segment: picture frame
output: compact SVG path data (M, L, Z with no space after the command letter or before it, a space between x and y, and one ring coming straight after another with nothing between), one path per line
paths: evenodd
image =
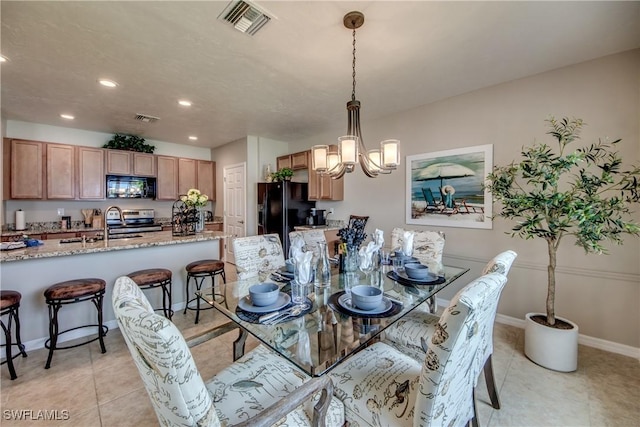
M484 188L486 177L493 169L493 144L475 146L407 156L406 167L406 224L437 226L492 229L492 199L489 191Z

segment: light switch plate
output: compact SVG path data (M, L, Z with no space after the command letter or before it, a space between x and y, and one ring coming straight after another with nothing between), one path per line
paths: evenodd
M63 216L64 214L64 208L58 208L57 211L57 215L59 216Z

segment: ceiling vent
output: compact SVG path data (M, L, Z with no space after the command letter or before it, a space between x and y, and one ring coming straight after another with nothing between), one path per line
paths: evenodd
M135 116L135 120L141 121L145 123L153 123L159 120L160 120L160 118L148 115L140 114L138 114Z
M268 16L257 6L242 0L231 2L217 18L231 24L236 29L241 32L252 36L272 19Z

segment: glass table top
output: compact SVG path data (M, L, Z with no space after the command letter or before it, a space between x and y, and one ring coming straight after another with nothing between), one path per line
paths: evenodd
M338 364L349 355L363 348L389 326L435 295L470 269L444 265L442 276L433 284L411 283L395 276L384 267L376 278L382 283L385 298L382 306L373 313L366 313L345 303L345 287L368 284L371 279L360 273L333 274L331 286L321 287L311 285L308 297L309 307L297 317L290 317L272 325L259 323L259 317L268 314L270 310L262 310L258 313L247 312L249 287L259 282L257 278L217 284L214 296L212 287L197 293L200 298L217 309L247 332L312 376L322 375ZM280 291L287 295L277 306L280 312L294 304L286 302L291 292L289 284L276 281L280 277L272 276L272 281L281 287Z

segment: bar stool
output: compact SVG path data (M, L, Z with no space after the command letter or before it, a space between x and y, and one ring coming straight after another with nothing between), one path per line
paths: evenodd
M170 270L161 268L153 268L133 272L127 275L143 290L162 287L163 297L163 302L162 309L157 309L154 311L162 311L164 316L170 320L171 320L173 315L171 291L172 277L172 273Z
M107 326L103 324L103 297L105 292L106 284L104 280L96 278L84 278L61 282L53 285L46 289L44 293L49 310L49 338L45 343L45 347L49 349L49 354L45 366L45 370L50 368L54 351L73 348L99 340L102 354L106 353L103 337L105 336L108 330ZM63 305L79 303L77 302L90 301L96 306L98 317L98 324L83 325L62 331L59 331L58 318L58 312ZM67 332L88 327L98 327L98 336L88 341L79 344L62 347L57 346L58 337Z
M0 293L0 316L9 315L7 325L0 319L0 323L5 335L5 344L2 345L6 347L6 359L2 364L7 363L11 379L12 380L16 379L17 377L13 363L13 359L21 354L23 357L27 357L24 346L21 341L20 332L19 309L21 298L20 292L9 290L2 290ZM12 340L12 325L15 321L15 332L16 344ZM18 354L12 355L12 348L13 344L17 346L19 350Z
M226 278L224 270L224 262L219 260L199 260L188 264L185 268L187 272L186 291L186 296L187 302L183 314L186 314L186 310L196 310L195 324L199 323L199 318L200 310L207 310L215 307L212 306L201 308L200 305L200 298L196 296L196 297L189 299L189 284L191 279L193 278L196 285L196 291L201 291L202 285L206 277L211 277L211 285L214 292L214 299L216 295L222 297L218 302L224 301L224 296L219 293L215 293L215 276L219 274L226 285ZM194 308L188 305L195 300L196 302L196 307Z

